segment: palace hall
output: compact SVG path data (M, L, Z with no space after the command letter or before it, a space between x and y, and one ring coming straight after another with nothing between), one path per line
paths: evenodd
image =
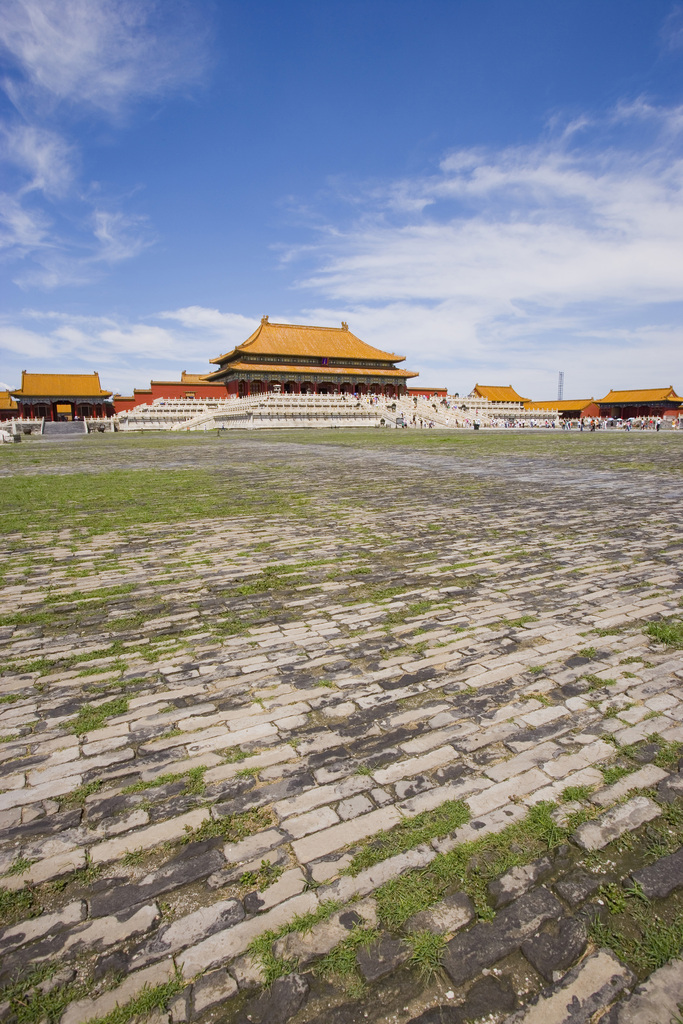
M19 416L26 418L43 418L48 421L71 420L78 418L106 418L114 415L114 407L111 401L112 392L102 389L98 373L86 374L70 374L30 373L23 370L21 388L9 391L11 398L17 403Z
M406 380L419 375L395 366L406 358L372 347L355 336L344 322L337 328L270 323L265 315L255 332L244 342L225 354L209 361L220 368L207 376L206 380L223 383L228 395L241 397L275 391L293 394L374 394L390 397L406 395Z

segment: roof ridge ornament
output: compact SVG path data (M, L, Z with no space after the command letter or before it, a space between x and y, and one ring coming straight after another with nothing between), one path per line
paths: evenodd
M341 325L342 330L347 331L349 330L348 323L342 320Z
M261 319L261 324L265 324L269 322L269 316L267 315L263 315Z

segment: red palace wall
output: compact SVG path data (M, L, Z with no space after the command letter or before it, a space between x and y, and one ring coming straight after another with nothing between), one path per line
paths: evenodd
M447 398L447 388L434 388L406 387L408 397L418 396L428 399L433 398Z
M151 382L149 389L134 389L134 396L114 396L115 409L117 414L145 404L150 404L157 399L165 398L172 399L195 398L200 400L213 398L224 399L228 396L225 385L221 384L190 384L178 382Z

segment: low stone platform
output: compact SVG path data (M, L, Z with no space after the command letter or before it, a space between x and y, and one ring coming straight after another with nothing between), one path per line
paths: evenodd
M12 446L2 467L10 528L2 537L4 574L0 629L0 1016L16 1024L152 1021L310 1022L567 1021L670 1019L683 996L676 960L683 946L683 651L677 645L682 599L680 514L683 440L673 436L507 438L406 442L398 432L387 442L364 437L300 444L295 438L99 437L57 447ZM35 513L22 513L25 486L33 487Z

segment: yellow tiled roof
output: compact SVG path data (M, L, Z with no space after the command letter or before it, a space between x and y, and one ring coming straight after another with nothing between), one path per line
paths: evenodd
M337 328L269 323L264 317L258 328L246 341L229 352L209 361L215 364L225 363L230 357L238 358L241 352L248 351L252 353L293 356L324 357L339 359L356 359L379 360L392 362L403 361L405 357L377 349L362 341L349 331L347 325Z
M571 400L525 401L525 409L532 411L537 410L552 410L561 411L582 410L589 405L594 403L594 399Z
M220 371L216 371L212 378L223 376L227 370L253 373L255 376L262 372L285 374L295 373L302 376L311 375L326 375L333 376L342 374L350 376L372 376L409 378L418 376L418 373L392 367L386 369L328 366L304 366L297 364L280 364L254 363L238 361L231 362Z
M101 388L98 372L90 374L53 374L31 373L22 370L22 383L21 388L11 392L13 396L24 397L109 397L112 393Z
M636 390L626 390L618 391L612 390L602 399L596 400L597 404L638 403L646 404L665 400L682 402L683 399L675 393L673 386L663 388Z
M18 406L12 399L9 391L0 391L0 410L17 410Z
M207 379L207 375L195 374L189 373L186 371L182 371L180 384L195 384L208 383Z
M512 386L488 386L476 384L472 393L494 402L526 402L528 400L518 394Z

